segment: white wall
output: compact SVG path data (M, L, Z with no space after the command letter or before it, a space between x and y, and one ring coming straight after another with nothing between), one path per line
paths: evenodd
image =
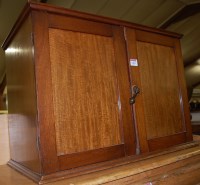
M9 161L10 157L9 143L8 130L8 123L7 114L0 114L0 165L4 165L5 164Z
M197 113L191 113L192 117L192 120L190 121L195 122L199 122L200 124L200 112L195 112Z

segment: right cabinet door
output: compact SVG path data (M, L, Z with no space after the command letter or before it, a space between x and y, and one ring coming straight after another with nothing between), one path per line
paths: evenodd
M184 72L180 49L179 39L168 36L126 28L125 31L128 51L131 85L133 90L135 86L139 87L140 92L135 99L135 103L133 105L133 109L138 136L139 140L139 144L141 152L146 152L165 148L192 140L190 121L189 114L189 109L186 89L184 77ZM137 62L134 62L136 58Z

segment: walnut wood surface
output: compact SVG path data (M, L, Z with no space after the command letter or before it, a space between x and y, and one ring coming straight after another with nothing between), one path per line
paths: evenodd
M7 77L8 99L9 103L8 108L8 119L9 127L10 145L11 159L29 168L34 171L39 172L42 170L40 168L41 164L39 158L37 142L37 109L35 87L34 73L33 50L33 45L31 37L31 30L32 30L30 17L28 17L16 34L12 42L9 46L6 51L6 57Z

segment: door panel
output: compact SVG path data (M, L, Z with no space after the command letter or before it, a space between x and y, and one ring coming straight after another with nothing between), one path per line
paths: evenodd
M180 60L176 50L180 49L175 46L176 40L177 39L169 37L137 30L126 28L127 45L128 51L129 59L138 59L138 66L130 66L131 84L132 86L137 85L140 89L140 94L136 98L135 105L133 105L134 115L136 120L136 124L138 132L138 136L141 149L141 152L145 152L159 149L186 142L187 139L186 134L188 130L186 129L185 114L187 118L188 112L183 112L184 108L183 106L187 106L187 102L183 102L181 89L183 89L180 82L184 76L180 76L180 71L178 65L180 68Z
M45 108L52 107L53 120L48 123L51 127L51 131L56 133L52 136L55 140L56 150L53 150L53 143L46 143L46 148L52 149L52 155L43 154L50 157L45 159L47 164L53 157L57 156L57 167L62 170L113 159L129 155L135 155L135 134L132 116L131 107L129 104L130 91L129 78L126 56L126 47L122 28L115 26L87 21L87 27L79 20L75 18L66 18L66 23L64 17L60 16L53 17L49 16L49 26L44 30L48 30L48 40L43 42L49 43L49 61L51 78L46 79L48 85L50 82L52 89L52 101L47 103ZM91 29L95 24L99 29Z
M180 103L179 94L176 63L173 48L166 46L159 45L150 43L140 42L140 40L137 44L138 61L140 62L139 69L140 67L140 73L142 92L144 111L147 135L147 139L149 139L171 135L178 133L183 132L183 120Z
M116 77L116 72L114 62L114 51L112 38L101 36L76 32L53 29L49 29L50 51L53 91L56 137L57 149L58 155L68 154L117 145L122 143L122 137L121 139L118 101L118 91Z

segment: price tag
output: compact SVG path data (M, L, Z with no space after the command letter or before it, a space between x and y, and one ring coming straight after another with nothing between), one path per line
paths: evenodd
M130 66L135 66L133 67L138 66L138 62L137 59L130 59Z

